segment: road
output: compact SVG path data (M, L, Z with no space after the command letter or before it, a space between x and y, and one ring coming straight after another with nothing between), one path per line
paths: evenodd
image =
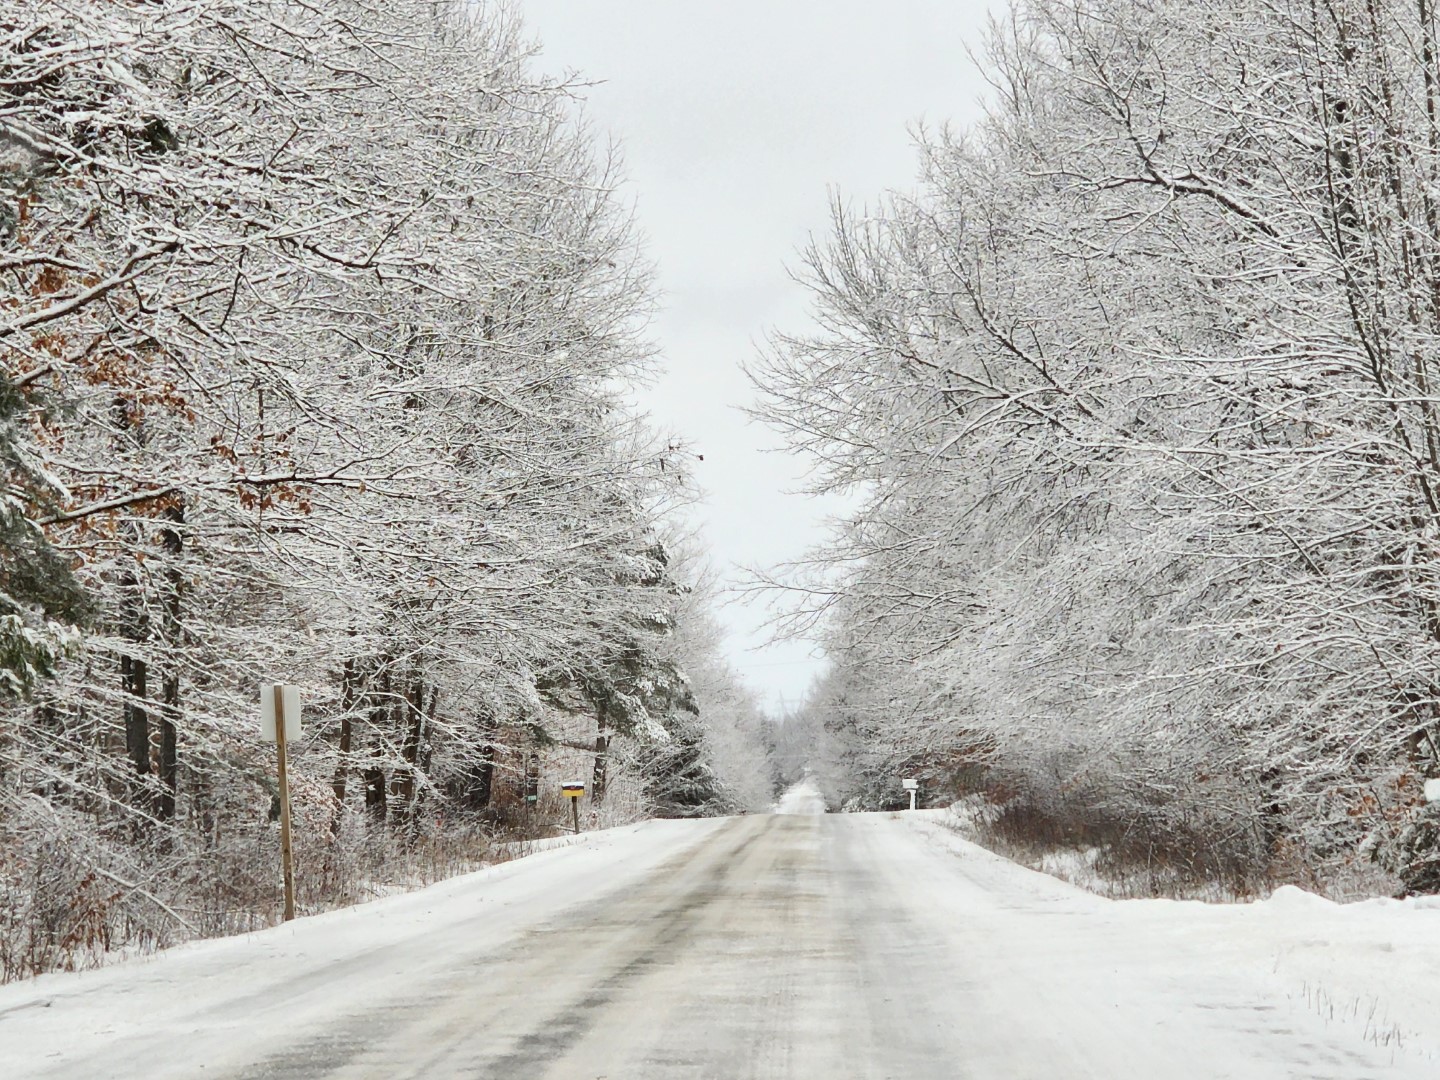
M1266 983L1264 958L1237 972L1234 958L1161 921L1133 921L1101 902L898 816L792 813L703 822L658 822L602 835L417 893L80 975L61 975L0 989L0 1074L5 1077L128 1078L536 1078L797 1078L944 1078L1354 1079L1440 1075L1433 1064L1394 1053ZM787 809L816 809L802 794Z

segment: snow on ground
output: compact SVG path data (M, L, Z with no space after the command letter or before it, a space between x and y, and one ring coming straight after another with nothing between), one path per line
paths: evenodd
M990 863L990 876L1028 881L1028 891L1054 909L1084 913L1090 925L1115 931L1114 939L1128 961L1144 966L1145 955L1185 956L1192 974L1236 975L1258 986L1279 984L1291 1002L1331 1024L1352 1029L1357 1038L1435 1062L1435 1075L1440 1077L1440 897L1380 898L1341 905L1291 886L1280 887L1266 900L1246 903L1212 903L1158 899L1109 900L1041 873L1027 870L966 840L945 825L945 811L923 811L901 815L912 829L972 865Z
M775 813L783 814L818 815L827 812L823 797L810 779L806 778L785 791L775 805Z
M501 842L495 845L495 851L506 859L524 858L542 852L584 843L587 837L593 837L604 830L591 830L580 834L564 833L553 836Z
M249 934L193 942L81 973L56 973L0 987L0 1080L33 1075L83 1076L64 1067L63 1062L102 1053L112 1044L141 1037L159 1053L183 1038L197 1003L214 1000L203 1045L204 1061L213 1073L228 1060L243 1060L266 1016L282 1028L324 1024L385 994L373 981L422 982L451 956L447 940L472 951L505 945L537 921L591 905L652 872L657 865L707 838L724 819L691 822L659 821L582 834L544 851L422 889L308 917ZM168 1067L157 1061L149 1075L193 1078L195 1062L179 1052Z
M77 975L54 975L0 989L0 1078L273 1080L608 1076L644 1080L710 1076L810 1080L824 1076L940 1080L1432 1080L1440 1074L1440 903L1379 901L1340 906L1290 888L1254 905L1108 900L1003 859L959 837L937 812L829 815L811 786L782 797L783 815L657 822L574 837L569 844L413 893Z

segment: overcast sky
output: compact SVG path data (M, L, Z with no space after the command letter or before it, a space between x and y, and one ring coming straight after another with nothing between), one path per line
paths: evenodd
M659 275L662 309L651 333L663 353L665 376L642 400L661 427L679 432L704 458L695 468L708 497L693 516L719 572L734 581L740 566L773 564L798 555L822 537L824 507L793 493L802 463L775 452L776 438L738 411L753 395L740 369L771 329L802 330L808 326L806 293L786 276L807 236L826 232L830 189L862 204L887 188L910 189L917 165L910 129L917 123L973 123L984 87L966 48L979 45L990 5L979 0L750 0L524 0L525 21L543 45L540 68L553 73L576 71L598 83L587 93L591 125L622 144L632 201ZM731 604L720 613L729 633L728 655L772 711L797 702L822 664L809 643L767 643L759 607Z

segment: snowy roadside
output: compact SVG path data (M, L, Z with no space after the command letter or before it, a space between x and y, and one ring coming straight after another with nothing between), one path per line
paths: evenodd
M617 828L625 828L634 826L616 826L609 829L594 829L578 834L567 833L551 836L497 843L493 850L501 857L495 860L495 864L519 858L525 858L542 852L576 845L585 842L587 838L613 831Z
M452 879L486 870L543 852L583 843L588 838L644 823L630 822L626 824L592 828L578 835L567 832L525 839L492 842L481 858L456 862L449 867L450 871L438 877L416 874L383 881L373 880L362 882L356 889L365 896L354 903L340 904L307 913L306 918L343 908L372 903L377 900L425 889ZM102 964L115 962L107 959Z
M1286 885L1264 900L1230 903L1158 899L1108 899L1042 872L1023 867L963 838L947 821L948 810L894 814L936 846L1007 879L1018 875L1038 903L1069 910L1084 910L1143 959L1145 952L1183 952L1208 971L1235 973L1258 985L1280 983L1290 1000L1332 1023L1353 1027L1360 1038L1440 1062L1440 897L1380 898L1340 904Z
M470 936L477 913L487 916L481 937L503 938L513 920L565 908L610 892L654 863L701 840L711 829L679 830L669 821L649 821L545 841L542 849L424 887L326 911L248 933L188 941L159 952L119 956L99 969L50 973L0 986L0 1041L8 1054L20 1051L15 1032L4 1022L15 1015L35 1016L58 1002L105 994L108 988L128 987L125 997L138 1018L147 1000L161 1017L174 1008L175 989L224 979L237 994L272 983L283 983L289 973L327 962L340 963L357 951L368 955L463 925ZM579 896L566 884L578 875L590 881L588 896Z
M0 991L0 1035L6 1077L191 1080L195 1077L400 1077L570 1075L668 1078L703 1067L705 1076L911 1076L950 1080L958 1064L973 1077L1235 1080L1432 1080L1440 1060L1424 997L1398 1018L1388 997L1342 1009L1347 977L1376 977L1374 934L1352 934L1334 907L1288 891L1263 904L1239 906L1105 900L972 846L927 813L658 821L586 836L575 843L418 892L103 971L44 979ZM1307 984L1303 963L1336 939L1363 947L1358 961L1329 964L1330 985ZM1423 985L1422 957L1384 987L1394 995ZM1406 926L1434 911L1405 911Z

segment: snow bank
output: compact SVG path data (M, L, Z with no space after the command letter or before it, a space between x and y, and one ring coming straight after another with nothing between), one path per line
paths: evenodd
M960 837L939 815L903 815L911 827L963 859L995 866L995 872L1023 876L1035 901L1063 910L1088 910L1100 924L1111 927L1138 964L1147 954L1191 956L1195 972L1241 974L1254 984L1280 982L1290 999L1336 1024L1354 1025L1367 1041L1434 1060L1440 1076L1440 897L1384 898L1341 904L1293 886L1281 886L1266 899L1243 903L1213 903L1191 900L1105 898L1039 872L1024 868Z

